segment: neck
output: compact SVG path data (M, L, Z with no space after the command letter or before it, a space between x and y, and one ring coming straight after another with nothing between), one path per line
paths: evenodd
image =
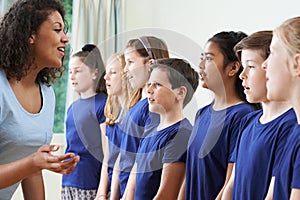
M271 101L267 102L262 102L263 113L259 120L263 124L267 123L275 119L281 115L286 112L290 109L291 109L291 104L290 104L286 101Z
M182 110L182 107L178 106L174 106L173 108L172 106L172 110L165 112L167 113L161 114L160 115L160 123L158 129L160 130L165 128L180 121L184 118Z
M221 110L226 108L243 102L235 91L231 90L224 90L217 93L215 93L215 95L213 107L216 110Z
M86 99L96 95L97 94L93 88L88 89L87 91L80 93L80 95L82 99Z

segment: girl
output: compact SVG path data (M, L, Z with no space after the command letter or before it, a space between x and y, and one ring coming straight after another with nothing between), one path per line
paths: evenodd
M142 95L145 84L148 81L149 77L150 64L156 59L169 57L169 55L166 44L160 39L152 36L146 36L137 39L133 39L128 42L124 53L126 65L125 68L125 72L129 82L133 90L133 95L130 96L129 107L130 108L126 115L120 124L120 130L123 134L120 153L120 174L119 176L121 197L123 195L125 190L130 173L135 162L135 158L139 143L146 127L147 126L157 125L159 120L157 115L154 116L148 112L148 102L144 95Z
M159 126L148 130L145 136L141 141L138 150L136 159L137 165L137 174L131 174L125 199L145 200L160 199L177 199L181 185L184 178L185 170L186 150L189 137L192 129L192 125L183 115L183 109L190 101L199 83L199 77L197 73L190 65L189 63L181 59L172 58L170 59L161 59L156 61L152 67L152 71L147 86L148 99L150 111L159 114L160 118Z
M106 131L108 151L108 159L105 153L105 159L107 166L103 165L102 168L100 182L97 194L97 199L108 199L108 192L111 191L110 195L110 199L120 199L119 186L119 182L114 182L114 186L111 186L112 176L118 176L118 170L113 170L116 161L119 155L121 140L122 140L121 135L118 130L118 125L123 115L126 111L126 107L128 100L128 95L129 89L127 85L127 78L123 73L125 65L125 59L123 54L115 54L108 60L108 64L106 70L106 75L103 77L106 81L106 87L108 95L108 98L106 103L104 112L106 117Z
M300 129L300 105L299 101L300 97L300 51L300 41L299 37L300 33L300 17L296 17L287 20L273 31L273 36L270 48L270 54L267 60L263 63L263 67L266 69L267 87L268 92L267 95L268 99L276 101L288 101L294 109L296 114L298 123L291 132L288 137L280 159L275 162L275 166L273 172L275 182L274 189L273 199L300 199L300 150L300 139L299 135ZM272 192L273 188L272 183L270 187L270 197L272 197Z
M186 182L186 199L215 199L220 197L222 193L222 187L229 179L232 168L232 164L229 160L234 149L238 132L238 126L242 117L253 110L252 105L247 104L242 85L238 77L242 70L241 65L232 48L243 38L247 35L241 32L220 32L209 39L205 46L205 52L204 57L200 64L200 80L203 81L203 87L207 88L214 92L215 96L214 101L197 112L193 129L189 142L187 157Z
M280 150L285 143L286 139L291 127L296 123L296 117L289 103L282 101L269 101L267 98L266 79L265 72L261 65L269 55L269 48L272 37L272 31L259 31L245 38L235 46L236 53L242 63L244 68L240 76L243 81L244 91L249 102L253 103L257 103L261 102L262 106L262 110L256 111L249 114L242 120L240 127L241 132L232 159L234 163L233 171L229 182L226 187L223 199L252 199L265 199L271 179L274 161Z
M55 146L44 145L50 143L52 136L54 119L55 99L55 95L53 89L50 85L54 83L56 79L60 77L64 69L62 61L63 61L65 48L69 40L64 31L65 26L64 13L63 7L59 1L51 0L17 0L1 19L0 28L0 83L1 87L0 92L0 172L0 188L9 187L0 191L0 198L4 200L11 199L21 180L24 199L45 199L43 179L41 169L47 169L61 173L70 173L79 159L72 154L57 156L50 155L59 148ZM61 161L71 158L73 158L66 162Z
M78 199L83 197L86 199L93 199L96 197L97 189L99 184L103 155L101 140L101 132L104 134L105 128L105 124L104 107L107 100L103 75L105 69L99 49L95 45L87 44L82 49L82 50L72 56L69 65L70 81L75 91L80 94L80 99L72 103L72 105L68 108L66 122L66 137L67 145L66 152L71 152L81 156L81 159L73 173L67 176L64 175L62 179L62 199ZM103 127L100 131L99 123Z

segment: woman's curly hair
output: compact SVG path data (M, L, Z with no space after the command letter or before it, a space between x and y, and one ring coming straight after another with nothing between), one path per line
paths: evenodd
M63 21L64 21L65 12L62 4L56 0L18 0L10 7L1 20L0 27L0 68L4 69L5 72L8 79L13 78L20 81L28 72L34 68L33 63L35 58L32 52L32 48L30 44L29 39L33 33L36 33L39 29L42 23L47 20L48 16L54 11L58 11L62 17ZM63 66L59 68L51 68L49 65L49 68L45 68L39 72L36 81L49 85L53 83L57 78L61 77L64 70Z

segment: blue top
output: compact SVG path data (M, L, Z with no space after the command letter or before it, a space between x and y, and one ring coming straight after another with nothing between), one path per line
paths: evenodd
M145 129L158 125L159 121L159 115L149 112L148 105L148 99L142 99L135 104L126 114L126 115L122 120L120 124L121 131L123 133L120 151L120 172L119 176L120 184L120 192L121 196L123 196L131 170L134 164L137 151L139 146L140 140L143 137Z
M296 124L294 128L290 134L288 138L282 155L280 160L275 165L273 175L275 175L275 183L274 188L273 199L275 200L290 199L291 188L300 189L300 125Z
M292 108L275 119L265 124L261 124L259 120L263 112L262 110L256 111L248 115L242 120L240 128L242 131L238 140L235 152L232 159L235 163L235 176L233 192L233 199L242 200L264 199L268 191L275 159L276 155L278 155L282 148L286 143L286 138L289 134L292 128L296 123L296 116Z
M141 140L136 159L137 161L137 172L136 177L135 200L152 200L156 195L160 185L163 163L184 162L185 164L186 156L186 150L189 137L192 130L192 126L186 118L168 127L158 131L153 127L147 134L145 138Z
M42 97L42 107L39 113L33 114L26 111L18 101L9 83L3 70L0 68L0 142L0 164L8 163L25 157L37 151L39 147L45 144L49 144L52 138L54 119L55 99L55 95L52 87L48 87L44 84L40 84L39 83ZM19 183L5 189L0 190L0 200L10 200Z
M215 199L222 188L226 177L226 173L229 160L235 147L236 141L238 134L238 128L242 117L248 113L253 111L252 107L248 104L239 104L229 107L226 109L218 111L213 110L212 103L199 110L196 115L194 127L189 141L186 167L187 165L186 174L186 199L191 200L206 200Z
M123 133L122 133L118 123L113 124L115 125L107 125L106 128L106 135L108 139L108 146L109 150L108 161L108 170L109 184L109 188L110 190L111 180L112 182L113 168L115 163L119 155L122 138Z
M86 99L79 99L73 103L68 109L66 123L66 137L67 145L66 152L72 152L75 154L80 156L80 160L73 172L68 175L63 175L62 180L62 185L65 186L74 187L87 190L93 190L98 188L100 178L103 156L100 125L98 125L105 121L104 110L107 96L103 94L98 94L94 96Z

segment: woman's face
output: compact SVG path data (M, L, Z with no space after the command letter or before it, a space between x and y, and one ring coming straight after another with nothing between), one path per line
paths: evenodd
M288 57L288 55L283 46L275 35L274 34L270 47L270 54L266 61L263 64L264 69L266 69L267 87L267 96L269 100L282 101L288 100L291 96L291 92L289 88L291 88L291 80L293 79L291 74L289 70Z
M104 77L105 81L106 79L106 84L107 94L110 95L116 95L118 96L122 94L122 78L123 70L122 65L117 58L114 58L109 64L106 69L106 73Z
M65 54L66 43L70 42L68 38L64 32L64 24L63 20L61 16L58 11L53 11L43 23L42 23L37 32L32 34L30 39L30 43L33 48L33 52L35 60L34 61L35 65L39 68L52 67L61 67L63 58Z
M89 96L95 93L95 81L97 77L97 70L91 70L87 65L82 62L81 58L77 57L73 57L70 59L69 66L69 75L71 84L73 88L76 92L80 93L82 97Z
M242 84L244 88L244 92L248 101L248 102L252 103L267 102L266 73L262 66L263 61L264 63L264 59L261 55L260 51L258 50L248 49L244 49L241 53L241 60L243 68L243 70L239 76L242 81L243 81Z
M124 53L126 65L124 71L126 74L128 80L134 90L137 89L142 88L148 80L149 78L149 71L150 67L149 62L144 57L140 56L138 52L135 49L131 48L127 48Z
M224 57L219 48L217 44L213 42L209 42L205 45L204 54L202 58L201 57L202 60L199 65L200 71L199 73L200 77L200 81L202 81L202 87L215 91L219 88L224 85L223 82L223 77L225 76L223 62L224 64Z

